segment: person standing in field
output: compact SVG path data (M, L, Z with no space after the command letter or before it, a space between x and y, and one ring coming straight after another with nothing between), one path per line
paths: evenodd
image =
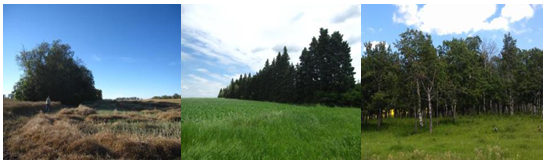
M50 108L50 104L51 100L50 101L49 95L46 100L46 108L45 112L49 112Z

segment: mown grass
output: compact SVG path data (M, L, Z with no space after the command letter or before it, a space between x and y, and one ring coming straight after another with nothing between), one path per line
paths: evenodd
M171 101L99 101L82 105L75 108L58 105L54 105L52 112L42 113L44 102L23 102L4 99L4 113L9 113L4 115L4 130L3 139L4 159L180 159L180 109L179 100Z
M338 108L318 106L301 106L286 104L229 99L182 99L181 103L182 113L181 136L182 146L181 159L309 159L359 159L360 144L359 133L360 109L354 108Z
M538 130L538 125L541 129L543 122L543 117L530 115L501 116L497 115L482 115L480 116L467 116L461 117L454 122L449 119L442 119L438 124L434 122L433 133L429 133L429 128L420 128L416 134L414 131L414 119L410 118L406 119L385 119L381 130L376 131L376 121L372 121L367 125L362 125L361 138L361 159L365 160L372 159L458 159L466 160L473 159L481 160L512 159L543 159L543 132ZM499 131L495 132L493 127L497 127Z

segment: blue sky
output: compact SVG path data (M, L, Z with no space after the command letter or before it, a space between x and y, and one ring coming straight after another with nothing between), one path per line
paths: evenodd
M15 58L24 47L29 50L42 42L51 42L57 39L61 39L63 43L71 45L76 57L82 59L87 68L91 70L94 76L95 87L102 90L104 98L133 97L149 98L158 95L180 93L180 37L181 33L180 28L180 5L3 5L3 94L11 93L14 83L18 81L22 72L17 65Z
M182 34L181 41L182 77L181 81L182 97L217 97L219 90L229 84L232 78L238 78L240 74L247 73L253 74L263 67L267 58L271 61L286 45L292 64L299 63L299 57L304 47L308 47L313 37L318 37L320 27L327 28L330 34L337 30L344 35L343 40L347 40L351 48L352 64L355 68L356 73L355 77L359 79L360 66L361 34L360 24L361 18L360 5L271 5L257 5L250 7L238 5L182 5Z
M517 46L523 49L527 49L535 47L543 49L543 12L542 5L433 5L405 5L401 6L391 5L361 5L362 19L361 24L362 42L385 41L391 46L398 39L400 34L408 28L418 29L431 34L434 45L441 45L443 40L449 40L453 38L463 38L478 35L482 39L494 41L499 52L503 45L502 40L505 33L510 32L517 41Z

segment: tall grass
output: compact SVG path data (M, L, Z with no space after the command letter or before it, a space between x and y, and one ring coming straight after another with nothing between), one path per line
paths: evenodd
M538 126L542 127L543 121L542 116L524 115L507 116L491 115L482 115L480 116L467 116L461 117L454 122L449 119L441 119L438 125L434 123L433 130L433 134L428 132L427 128L420 128L418 132L414 133L414 119L410 118L406 119L385 119L381 130L377 131L375 127L375 121L371 121L370 124L362 126L361 137L361 159L476 159L543 159L543 132L538 130ZM495 126L500 130L494 131Z
M359 159L360 143L359 135L360 109L354 108L337 108L317 106L300 106L267 102L262 102L228 99L181 99L182 114L181 122L182 159Z

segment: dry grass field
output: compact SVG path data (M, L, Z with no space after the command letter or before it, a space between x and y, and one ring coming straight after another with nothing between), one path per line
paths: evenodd
M42 113L44 102L26 102L4 99L3 110L3 141L4 159L180 159L181 146L180 141L180 124L181 116L179 99L169 100L114 101L106 100L83 104L76 107L63 106L57 102L53 102L51 113Z

